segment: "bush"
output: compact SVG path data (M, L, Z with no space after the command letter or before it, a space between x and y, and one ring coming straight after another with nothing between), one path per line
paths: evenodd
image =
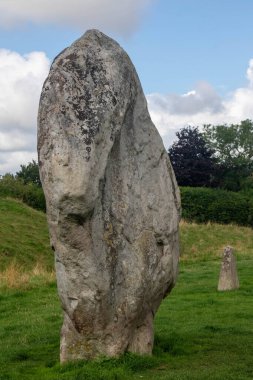
M206 188L201 188L181 187L182 209L182 217L189 221L194 221L200 223L210 222L215 222L224 224L233 223L240 225L253 226L253 197L246 194L222 190Z
M10 174L5 174L0 180L0 196L7 196L19 199L31 207L39 210L46 211L46 205L43 189L32 183L25 184L22 179L16 178Z

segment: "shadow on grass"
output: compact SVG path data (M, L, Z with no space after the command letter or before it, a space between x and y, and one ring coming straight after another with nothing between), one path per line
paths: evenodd
M175 332L174 332L169 335L156 335L155 338L154 347L153 352L155 356L160 356L165 353L170 355L172 356L176 356L187 355L189 352L189 347L187 347L186 341L180 335Z
M51 379L72 380L121 380L130 379L133 374L158 367L162 361L154 356L141 356L128 353L118 358L103 358L93 361L78 361L62 365L58 364L51 368Z
M130 353L127 353L118 358L103 358L93 361L79 361L66 364L63 365L57 364L50 369L51 373L52 379L71 380L122 380L129 379L133 376L139 373L145 373L146 370L159 369L162 365L166 364L165 356L168 354L172 356L188 355L189 353L184 340L177 334L175 333L168 336L163 336L159 335L155 337L154 352L154 356L142 356Z

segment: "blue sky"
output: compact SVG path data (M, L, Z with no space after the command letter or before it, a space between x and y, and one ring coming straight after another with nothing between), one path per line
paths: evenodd
M0 0L0 86L2 90L0 96L0 163L0 174L10 171L15 172L21 164L26 163L36 157L36 118L39 96L42 84L48 72L51 60L64 48L69 45L89 28L97 28L115 38L128 53L136 67L146 95L151 116L163 138L167 149L175 138L175 131L186 125L201 125L205 123L230 123L253 117L253 0L124 0L32 0Z

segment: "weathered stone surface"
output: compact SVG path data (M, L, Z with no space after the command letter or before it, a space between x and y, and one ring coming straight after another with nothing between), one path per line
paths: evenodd
M56 57L42 91L38 121L38 147L40 172L47 203L47 213L52 246L55 252L55 262L59 294L64 312L64 321L61 333L61 361L96 357L102 355L115 356L125 351L151 354L153 342L153 318L161 301L171 290L176 281L179 251L178 242L178 227L180 207L179 193L172 168L160 137L149 116L145 98L136 72L128 56L117 43L97 30L91 30Z
M224 250L222 261L221 265L220 274L218 285L218 290L220 291L224 291L231 290L239 288L239 282L237 272L236 261L235 257L233 253L233 249L229 246L227 246Z

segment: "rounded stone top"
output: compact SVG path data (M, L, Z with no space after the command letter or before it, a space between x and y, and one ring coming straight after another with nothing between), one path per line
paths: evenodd
M119 48L123 51L119 44L114 40L106 35L104 33L97 29L89 29L76 41L71 45L74 46L79 46L79 47L84 44L85 45L91 45L94 47L97 45L106 49L106 48L110 47L111 48Z

